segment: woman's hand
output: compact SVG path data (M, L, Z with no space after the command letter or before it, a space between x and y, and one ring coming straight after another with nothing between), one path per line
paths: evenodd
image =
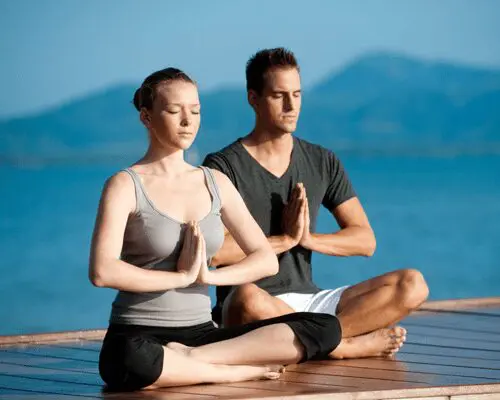
M188 286L196 281L199 274L203 259L201 255L205 253L204 248L204 241L199 226L196 222L189 222L186 227L183 246L177 264L177 271L180 273L185 274L187 283Z
M213 273L209 270L207 257L206 252L206 243L204 238L202 234L201 236L201 265L199 273L197 280L198 283L207 285L212 284L210 278L212 277Z

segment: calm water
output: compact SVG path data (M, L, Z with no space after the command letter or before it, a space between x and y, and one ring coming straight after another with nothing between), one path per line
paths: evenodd
M343 160L374 227L378 243L377 253L371 258L339 258L320 256L314 257L314 276L321 287L331 287L357 282L393 269L412 266L422 270L428 281L433 299L500 295L500 157L413 158L344 156ZM8 334L105 327L114 290L92 288L87 279L87 263L91 232L101 188L105 179L124 165L41 165L22 168L0 165L0 177L2 184L0 215L0 241L1 245L0 270L0 334ZM319 230L325 232L336 229L335 221L324 211L320 214Z

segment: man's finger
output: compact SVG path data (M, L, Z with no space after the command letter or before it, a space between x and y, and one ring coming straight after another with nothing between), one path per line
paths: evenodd
M298 197L299 192L298 187L299 186L295 185L291 192L290 197L290 202L297 199Z
M298 203L299 204L298 211L298 215L302 215L304 211L305 205L305 199L303 198L301 198Z

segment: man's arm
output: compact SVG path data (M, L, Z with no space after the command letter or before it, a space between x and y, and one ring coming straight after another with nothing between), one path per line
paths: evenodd
M268 241L276 255L287 251L296 246L303 235L306 209L306 203L305 192L301 192L298 186L292 193L291 199L284 209L282 217L283 234L267 237ZM242 260L246 255L236 242L229 232L226 231L223 245L219 252L212 258L211 265L215 267L223 265L228 265L236 263Z
M332 213L337 221L341 229L337 232L328 234L310 233L309 222L309 212L307 202L305 215L304 232L300 242L303 247L323 254L335 256L373 256L376 246L376 239L365 212L358 198L354 197L336 207Z
M341 162L330 150L326 155L326 162L327 166L324 170L327 174L328 186L321 204L331 211L340 228L339 232L324 234L310 233L308 202L306 201L306 211L304 215L304 231L300 243L305 248L328 255L339 256L372 256L376 247L375 237L365 212L356 194ZM304 192L304 196L307 200L307 194L303 185L300 189Z
M222 265L229 265L237 263L243 259L246 255L236 242L229 232L226 231L223 246L213 257L211 261L211 266L218 267ZM272 236L267 238L273 250L277 255L289 250L295 246L298 242L298 240L286 235L281 235L277 236Z

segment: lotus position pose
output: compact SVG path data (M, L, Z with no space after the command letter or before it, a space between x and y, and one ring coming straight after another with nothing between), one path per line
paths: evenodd
M208 285L240 285L276 274L279 268L276 255L230 180L220 172L187 164L184 160L184 151L194 142L200 123L200 107L197 86L186 74L176 68L166 68L147 77L134 96L134 103L149 134L150 143L146 154L132 166L114 175L106 182L99 205L90 254L89 277L94 286L118 289L118 293L112 305L109 328L103 342L99 363L100 374L110 390L124 391L212 382L232 382L255 379L275 379L281 374L283 365L324 357L336 349L341 349L341 325L336 317L328 314L296 313L230 328L216 328L212 320ZM218 252L224 240L224 225L246 255L224 269L210 270L207 266L212 256ZM398 349L402 335L394 338L388 352Z
M311 260L313 251L333 256L371 256L375 250L375 237L367 217L340 161L332 151L294 136L302 101L299 67L293 53L283 48L260 50L248 61L246 71L248 101L255 114L255 126L251 132L218 152L208 155L203 164L224 173L232 182L244 200L250 212L264 232L279 260L279 273L250 284L217 288L217 304L214 310L214 320L222 320L225 326L233 326L300 311L325 313L337 316L341 322L344 345L353 345L347 353L338 349L330 355L334 358L375 356L386 354L392 338L401 334L402 328L389 327L423 304L428 295L428 288L421 273L413 269L397 270L351 286L322 290L312 281ZM212 259L212 266L221 267L237 263L248 254L238 243L238 239L228 230L222 247ZM321 204L331 212L340 227L339 231L326 234L315 233L317 215Z

